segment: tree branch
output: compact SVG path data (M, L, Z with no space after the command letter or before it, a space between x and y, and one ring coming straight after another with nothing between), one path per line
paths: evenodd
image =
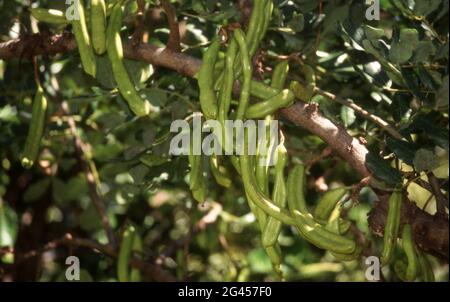
M359 173L362 179L371 175L365 164L366 162L366 157L369 152L365 146L357 139L350 136L344 127L336 125L330 120L321 115L317 104L307 104L300 102L298 102L290 107L281 110L283 116L295 124L313 133L323 139L328 145L332 147L339 156L349 163L351 167Z
M68 117L68 122L70 131L73 137L74 141L75 148L78 159L85 173L90 195L93 203L100 217L106 234L109 242L112 246L116 246L116 241L113 230L111 226L105 210L105 206L104 202L98 193L97 188L97 184L95 181L94 172L89 162L89 156L86 154L90 153L90 146L89 146L83 142L77 132L76 123L73 117L70 116L68 104L66 101L63 101L61 105L62 110Z
M161 5L167 17L170 32L169 35L169 39L167 44L167 48L175 52L179 52L181 51L180 40L180 33L179 26L177 18L176 11L172 4L167 0L161 0Z
M336 125L331 121L320 114L317 105L298 102L292 106L281 110L284 117L299 126L304 128L320 137L335 150L335 152L350 164L363 178L371 175L365 165L365 158L368 153L367 148L356 139L350 136L345 129ZM44 34L41 40L35 35L14 40L0 44L0 59L11 59L15 57L29 58L35 55L41 55L46 54L53 55L59 52L66 52L76 48L76 43L70 33L65 33L50 37ZM131 44L126 44L124 48L125 56L132 59L142 60L154 65L165 67L176 71L181 74L192 77L198 72L202 60L164 48L159 48L155 46L143 44L135 48ZM29 41L40 41L33 53L29 53L24 47L32 42Z
M34 56L39 55L47 55L52 56L61 53L65 53L75 49L77 45L72 33L66 32L59 34L53 35L47 32L40 33L29 35L18 39L14 39L6 42L0 43L0 59L7 60L15 58L21 58L30 59Z
M319 162L333 155L333 149L329 146L327 146L320 154L314 157L306 163L306 167L310 168Z
M427 174L432 191L436 199L436 202L437 214L442 216L445 217L447 216L445 208L448 207L449 203L448 199L446 197L442 192L438 181L434 174L431 172L427 173Z
M401 212L401 227L405 224L410 224L412 227L414 240L420 249L437 257L448 262L449 254L449 220L445 217L438 215L431 215L417 207L414 203L405 198L404 199ZM379 200L375 205L369 214L368 222L370 227L375 234L382 237L384 233L384 227L386 223L388 208L388 203L389 195L383 194L378 194Z
M284 118L320 137L364 179L372 175L366 167L366 157L369 153L368 149L357 139L350 136L344 127L335 124L321 114L316 104L306 104L298 102L290 107L279 110ZM53 55L70 51L76 48L76 44L72 35L67 33L50 36L47 34L35 35L0 43L0 59L25 58L30 58L36 55ZM147 62L151 64L171 69L183 75L191 77L195 76L201 64L201 60L184 54L175 52L169 49L143 44L135 48L129 43L124 45L124 52L126 57ZM415 215L419 218L414 224L415 238L421 238L423 228L433 230L432 216L418 209ZM427 240L423 240L426 244L426 248L432 251L447 245L447 259L448 257L448 238L433 235L427 231ZM435 227L448 234L448 219L447 224L443 224L439 221L435 221ZM433 252L443 255L439 250ZM33 48L29 47L35 43ZM32 54L29 49L33 49Z
M381 118L369 112L356 104L344 99L337 96L329 92L321 90L321 89L316 87L315 92L333 101L341 104L352 109L366 119L371 121L378 125L382 129L383 129L387 132L393 137L399 140L403 140L403 136L387 122Z
M164 259L171 256L180 248L189 243L190 239L194 236L198 234L206 229L207 225L214 223L216 221L223 209L221 205L217 203L212 203L210 209L194 226L190 228L188 235L172 242L156 259L155 263L159 265L163 263Z
M144 33L145 29L144 26L145 26L144 22L145 2L144 0L136 0L137 6L138 7L137 12L135 18L135 29L132 35L130 40L131 44L135 47L140 44L143 40Z
M22 260L35 257L47 251L55 249L61 246L65 246L82 247L98 251L105 255L116 259L118 256L117 252L113 246L101 244L96 241L84 238L74 238L71 234L67 234L63 237L49 242L37 250L33 250L23 255ZM129 263L134 267L138 269L153 280L160 282L174 282L175 278L158 266L136 258L132 258ZM6 250L2 252L13 252L10 250ZM0 257L2 253L0 249Z

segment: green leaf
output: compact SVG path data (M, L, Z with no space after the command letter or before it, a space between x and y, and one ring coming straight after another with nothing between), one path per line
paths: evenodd
M148 80L153 73L152 65L141 61L134 60L124 59L124 64L128 74L132 81L136 86ZM96 59L97 65L97 69L96 78L101 85L106 88L111 89L115 88L117 86L112 71L111 63L107 56L97 56Z
M429 90L434 91L438 89L439 88L438 85L433 77L428 71L427 69L426 69L421 65L420 64L417 70L419 78L422 84Z
M422 93L421 89L420 80L418 76L413 68L402 68L401 72L404 79L405 83L407 86L411 91L419 100L424 102L428 102L428 98Z
M30 202L38 200L47 191L48 187L51 182L51 179L47 177L47 178L42 179L30 185L26 190L23 196L23 198L26 202Z
M223 22L234 17L238 15L238 13L237 9L233 6L233 7L226 8L225 10L219 12L205 18L205 19L210 20L213 22Z
M342 106L340 116L341 114L341 119L343 120L345 127L348 127L352 125L356 120L356 115L354 110L346 106Z
M145 176L150 172L149 168L142 164L141 164L131 168L129 172L134 181L134 184L141 185L139 184L143 183Z
M298 5L301 12L306 13L310 12L317 9L319 2L315 1L305 0L298 0L294 2L296 3L294 4Z
M413 13L419 16L426 16L428 15L437 9L442 2L442 0L416 0L415 3Z
M438 158L433 151L432 151L425 149L419 149L415 155L414 160L414 166L417 172L428 171L438 168L440 163Z
M80 200L80 198L88 194L88 187L86 179L83 174L79 174L78 176L72 177L69 181L65 182L58 178L52 178L52 193L54 200L58 203L63 203L73 201Z
M197 0L193 0L192 3L192 8L195 12L199 14L206 13L206 9L203 4L203 1Z
M181 101L176 101L171 103L170 108L172 114L172 118L175 120L176 119L182 119L186 116L186 112L190 111L188 106L185 102Z
M10 105L7 105L2 108L0 108L0 121L15 123L19 122L17 111L16 107L14 107Z
M166 92L156 88L145 88L147 89L143 89L139 92L141 95L145 95L145 99L149 100L153 106L162 107L167 103L168 97L167 99L167 94Z
M412 60L416 63L420 63L427 62L430 58L432 56L436 54L436 48L432 42L430 41L420 41L417 46Z
M407 164L411 166L413 163L414 157L418 149L418 147L410 142L399 140L392 138L388 137L386 141L388 147L394 152L397 157Z
M133 160L138 156L145 151L145 147L140 144L135 144L135 145L125 150L123 154L123 157L126 161Z
M64 195L65 189L65 183L61 180L58 178L53 178L52 181L52 192L53 198L57 203L61 203L63 202L65 198L65 193Z
M326 16L326 17L323 22L323 28L324 26L323 34L325 35L329 33L336 33L339 29L339 24L345 21L349 14L349 6L348 4L342 5L335 4L327 11L325 12Z
M405 44L406 48L407 47L415 48L417 45L419 41L418 31L416 29L412 28L405 28L400 30L400 38L398 42L401 43Z
M18 220L17 215L14 210L10 207L0 198L0 247L10 246L14 246L17 237L18 227Z
M118 143L110 143L106 144L95 144L93 148L93 155L96 160L102 161L102 162L111 160L115 158L123 151L123 147Z
M411 102L410 97L409 95L405 94L396 94L392 103L390 107L392 114L393 117L396 122L401 122L405 123L409 122L411 113L410 102Z
M365 80L374 85L380 87L387 87L391 86L391 80L389 76L386 72L387 68L384 68L383 63L384 60L381 58L381 53L377 53L380 57L374 58L373 54L370 54L367 52L352 50L351 49L348 53L351 58L350 61L355 71L361 74L361 75ZM372 42L368 40L364 40L368 47L373 47ZM382 52L384 53L384 49ZM374 42L377 43L377 41Z
M370 40L376 40L380 39L385 36L385 34L384 29L378 28L373 27L365 24L364 29L366 37Z
M298 33L304 30L304 15L300 13L299 14L295 14L289 22L288 25L289 29L290 27L294 32Z
M90 232L94 231L101 228L102 226L102 219L98 213L98 212L92 201L91 201L88 206L86 210L84 210L80 217L80 227L84 230Z
M433 170L434 175L438 178L441 179L448 179L449 177L449 160L448 153L447 153L442 156L439 156L439 167Z
M162 165L170 161L170 157L163 155L146 154L142 156L141 156L139 160L144 164L149 167L154 167Z
M441 86L437 92L436 97L436 105L438 109L443 110L447 110L448 112L449 104L449 77L450 76L446 75L443 80L442 86Z
M75 165L79 162L78 161L76 158L62 158L58 160L58 166L61 170L62 171L69 171Z
M402 180L402 176L400 172L392 167L391 166L389 161L383 159L379 156L372 153L368 153L366 157L366 165L369 170L373 173L375 177L391 185L395 185L399 184Z
M95 117L95 122L99 123L104 127L106 131L108 131L117 127L124 124L126 120L126 117L122 114L118 112L102 112Z
M419 42L417 29L406 28L401 30L400 33L399 39L394 39L389 52L389 58L393 63L401 64L407 62L412 56L415 49Z
M371 54L377 58L380 58L384 56L380 53L380 51L374 46L378 45L378 41L371 41L366 39L362 41L362 45L366 51L367 52Z
M413 133L422 133L430 139L437 145L445 149L445 150L449 150L448 130L437 126L437 116L438 118L437 112L430 112L429 114L423 115L423 114L416 117L413 122L409 125L405 132L410 134Z
M304 45L304 42L296 36L289 33L286 33L282 32L281 34L285 40L285 44L288 49L292 50L296 50L303 49Z
M101 179L105 178L108 179L113 179L118 175L124 173L129 170L129 163L128 163L124 161L117 161L115 162L107 163L102 166L99 172L100 176Z
M254 250L248 254L247 259L248 257L249 264L252 270L256 273L261 273L263 274L268 273L272 271L272 265L269 258L268 257L263 249L259 248L259 249Z

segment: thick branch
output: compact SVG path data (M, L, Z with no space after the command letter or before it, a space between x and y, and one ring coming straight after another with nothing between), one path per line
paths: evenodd
M18 39L14 39L6 42L0 43L0 59L7 60L15 58L26 58L28 59L36 55L47 55L51 56L60 53L64 53L72 50L77 47L75 39L71 33L67 32L60 34L53 35L49 33L45 32L31 35Z
M414 240L419 248L426 252L438 257L448 262L449 252L449 222L447 218L440 215L431 215L417 207L414 203L405 198L402 206L401 221L401 225L408 224L412 225ZM369 226L377 236L383 236L385 227L388 209L388 195L383 195L379 194L379 200L369 214Z
M317 105L298 102L292 106L281 110L283 116L295 124L306 129L324 140L341 157L363 178L372 176L366 166L366 157L369 152L365 146L358 140L350 136L345 128L335 124L320 113ZM76 48L76 44L71 34L65 33L58 35L51 36L44 34L41 38L37 35L14 40L0 44L0 59L10 59L16 57L28 58L34 55L48 54L53 55L60 52L66 52ZM143 61L174 70L181 74L192 77L196 74L201 64L201 60L163 48L159 48L151 45L142 44L135 48L128 44L124 48L125 55L129 58ZM448 234L448 219L446 225L436 221L434 226L431 222L434 218L417 208L417 221L414 222L415 237L420 239L420 233L423 227L431 230L435 227ZM438 248L447 246L447 258L448 256L448 237L444 238L430 235L427 231L427 240L421 241L427 243L426 247L440 255ZM28 48L37 43L31 52ZM441 238L445 242L440 242Z
M283 116L294 123L306 129L322 138L327 143L363 177L369 176L370 174L365 165L365 158L368 153L367 148L358 141L350 136L345 129L337 126L332 122L320 114L317 105L307 105L299 102L288 108L282 110ZM126 56L133 59L146 61L152 64L168 68L188 76L194 76L197 72L202 61L184 54L172 51L170 49L160 48L150 45L140 45L134 49L131 45L126 45L124 51ZM35 35L27 38L15 40L0 44L0 59L10 59L17 56L28 57L31 55L48 54L54 54L58 52L64 52L76 48L76 44L70 34L61 34L50 38L44 35L42 43L31 53L24 50L23 45L29 45L29 39L34 40L38 40Z
M352 137L347 133L346 129L335 124L331 121L320 114L318 106L315 104L306 104L298 102L290 107L281 110L284 117L296 124L319 136L321 138L330 146L334 149L336 153L346 161L363 177L367 177L371 175L365 165L366 157L369 152L365 146L358 140Z

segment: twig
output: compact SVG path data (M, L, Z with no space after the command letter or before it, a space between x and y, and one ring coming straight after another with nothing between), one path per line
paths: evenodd
M26 253L22 256L20 260L23 261L29 258L32 258L44 253L44 252L55 249L62 245L85 247L93 250L97 250L104 254L109 256L113 256L116 254L112 246L108 245L103 245L95 241L87 239L79 238L73 238L71 234L66 234L65 236L59 239L51 241L46 244L40 248L35 250L30 251Z
M318 26L317 31L317 33L314 44L314 49L313 53L316 54L317 54L317 50L319 47L321 36L321 26ZM323 0L319 0L319 15L322 15L323 13Z
M434 195L436 199L436 204L437 214L445 217L447 216L445 208L449 206L449 202L448 200L442 192L440 188L440 186L437 179L433 173L434 172L430 172L426 174L428 175L429 183L431 186L432 192Z
M430 195L426 201L423 207L422 208L425 212L428 207L430 203L434 196L432 195L434 194L430 194Z
M423 188L432 193L433 193L433 190L430 184L422 179L421 178L417 178L419 179L414 180L415 183L419 185Z
M38 64L37 59L36 57L33 57L33 64L34 78L37 86L41 86L40 80L39 77L39 68Z
M158 257L155 262L157 264L162 264L164 260L168 257L170 257L174 252L180 248L185 247L185 244L191 240L189 239L206 229L206 226L215 222L220 215L223 209L221 205L217 203L213 203L212 207L208 213L204 216L189 230L188 235L178 240L173 241Z
M118 255L114 247L109 244L107 245L101 244L93 240L82 238L74 238L71 234L67 234L61 238L49 242L39 249L28 252L21 257L21 262L29 258L35 257L47 251L55 249L62 245L72 247L82 247L98 251L105 255L116 259ZM157 266L136 258L131 258L130 264L148 276L153 280L161 282L171 282L175 281L175 278Z
M167 0L161 0L161 5L167 17L170 32L169 35L169 39L167 44L167 48L175 52L181 52L181 48L180 44L181 42L179 26L176 14L176 11L172 4Z
M187 240L185 240L183 247L183 264L182 271L183 281L185 282L189 281L188 278L188 274L189 272L188 268L190 244L191 241L193 236L192 231L192 229L190 229L188 234L187 236Z
M373 255L368 247L367 242L366 234L360 230L359 230L357 226L352 223L350 227L350 232L355 235L355 237L356 241L362 246L367 248L364 250L364 254L365 256L369 256Z
M306 166L309 168L313 166L318 162L326 158L330 157L333 153L333 149L329 146L327 146L321 153L313 158L307 162Z
M97 188L96 178L97 172L94 165L89 161L90 156L89 155L91 147L87 144L82 141L77 132L76 123L72 116L70 116L70 112L68 104L65 100L61 103L61 107L63 111L67 116L67 123L68 123L70 132L74 139L74 143L77 155L81 165L86 175L89 191L92 200L97 211L101 218L102 223L108 239L112 246L116 246L116 241L113 230L111 226L105 210L105 206L104 202L98 193Z
M131 43L133 47L137 47L143 40L144 30L144 22L145 4L145 0L136 0L137 4L137 11L135 19L135 29L131 37Z
M429 182L426 181L422 179L420 175L417 176L415 172L409 172L405 174L407 181L405 185L405 187L408 187L413 182L431 193L434 193L433 189ZM443 198L443 202L445 200L444 204L448 207L449 205L448 199L444 196ZM433 197L433 194L430 196ZM439 183L438 186L439 187L440 187ZM426 208L425 206L424 209Z
M352 200L354 205L357 205L359 201L359 196L361 191L364 187L368 186L373 177L369 176L352 186L352 194L348 197L346 198L345 202L346 202L351 199Z
M352 109L359 114L365 118L373 122L389 133L393 137L400 140L403 140L403 136L387 122L381 118L369 112L356 104L344 99L337 96L329 92L320 89L316 87L315 92L333 101L341 104Z
M448 40L444 37L441 37L434 27L426 18L427 17L417 17L419 18L414 18L418 21L424 22L422 23L425 24L426 27L428 27L432 33L438 40L441 44L445 44L447 41Z

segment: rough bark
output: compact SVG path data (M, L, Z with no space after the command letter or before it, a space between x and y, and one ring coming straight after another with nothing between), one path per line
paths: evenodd
M448 262L449 252L449 222L447 218L440 215L432 215L422 210L416 206L416 204L405 198L404 199L401 212L401 227L406 224L410 224L413 231L414 240L418 247L424 251ZM382 237L384 233L384 228L387 216L389 195L383 194L378 194L379 200L370 212L368 221L371 229L378 236Z

